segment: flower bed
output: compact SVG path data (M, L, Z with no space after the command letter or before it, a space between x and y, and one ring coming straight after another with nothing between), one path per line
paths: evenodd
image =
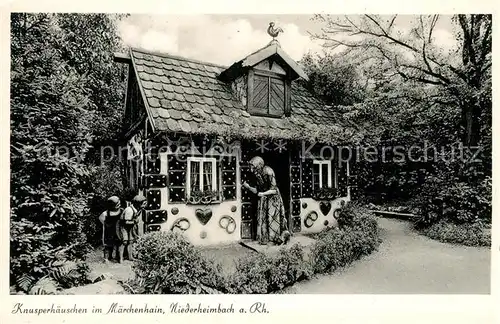
M259 253L246 255L235 260L237 269L232 273L223 272L220 264L203 256L200 249L192 245L181 236L170 232L156 232L148 234L139 240L134 268L136 279L128 283L131 293L152 294L181 293L229 293L240 294L271 293L276 292L301 280L308 279L314 274L331 272L373 252L381 242L377 223L368 210L349 204L342 209L339 216L339 227L327 230L315 235L316 241L310 248L310 252L306 255L304 248L298 244L282 247L276 254L270 255Z

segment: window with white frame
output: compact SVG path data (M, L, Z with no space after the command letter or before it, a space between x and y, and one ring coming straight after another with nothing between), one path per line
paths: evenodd
M313 188L316 189L337 187L337 181L336 177L335 170L332 170L332 160L313 160ZM335 179L334 177L335 174Z
M213 192L218 190L217 171L217 167L216 158L198 157L188 157L187 162L187 180L186 178L187 193L190 194L195 191L200 192Z

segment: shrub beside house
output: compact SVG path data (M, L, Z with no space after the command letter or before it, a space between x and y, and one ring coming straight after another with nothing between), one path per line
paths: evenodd
M349 205L342 208L339 214L340 227L327 229L315 235L317 240L307 255L300 244L282 247L277 254L252 253L236 259L236 270L229 274L222 271L220 264L206 258L198 247L191 244L181 235L171 232L156 232L145 235L138 243L138 255L134 269L137 278L128 283L131 293L146 294L190 293L210 293L261 294L277 292L299 281L311 278L314 274L331 273L375 251L381 243L380 233L376 220L368 210Z

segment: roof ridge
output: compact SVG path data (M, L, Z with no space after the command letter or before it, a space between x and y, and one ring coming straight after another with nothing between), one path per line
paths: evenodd
M269 47L274 46L278 46L280 45L276 45L276 43L272 41L271 42L264 46L260 48L245 56L245 57L238 61L236 62L241 62L248 58L249 57Z
M198 64L209 65L220 68L225 69L229 68L228 67L228 66L221 65L209 62L194 59L183 57L178 55L174 55L169 53L156 51L147 50L142 48L135 47L131 47L129 48L133 51L141 52L141 53L153 55L180 60Z

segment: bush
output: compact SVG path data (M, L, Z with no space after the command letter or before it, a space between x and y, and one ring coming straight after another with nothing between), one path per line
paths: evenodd
M298 243L289 248L281 248L276 255L269 256L264 254L259 253L238 259L236 265L236 272L229 278L229 292L234 293L252 294L255 293L268 293L277 291L292 285L296 282L310 277L312 270L309 263L305 261L303 248Z
M317 241L313 246L309 258L306 258L304 250L300 244L282 247L274 254L253 253L236 260L236 271L226 276L219 265L213 261L204 257L200 250L187 241L183 236L170 232L156 232L150 233L139 239L136 248L136 260L134 267L136 278L129 283L131 293L154 294L177 293L214 293L261 294L276 292L301 280L308 279L315 273L330 272L374 251L381 242L377 222L366 210L351 205L341 211L342 226L325 231L316 235Z
M269 279L272 267L271 258L263 253L256 253L246 257L239 258L236 262L236 273L231 276L229 285L231 293L244 293L248 294L255 293L267 293L268 291Z
M485 231L485 226L479 222L475 223L455 224L443 221L434 224L423 230L423 234L424 234L433 239L448 243L456 243L468 246L491 246L491 234L487 231Z
M104 278L102 276L91 278L91 272L89 266L82 260L73 261L63 260L66 258L59 255L60 259L52 262L41 270L45 274L42 276L35 276L28 274L24 274L17 280L16 285L10 287L13 292L27 293L33 295L39 295L56 294L61 290L93 283L99 281Z
M347 226L351 226L352 225L355 218L356 217L363 214L368 214L371 212L359 204L355 202L351 202L347 204L343 204L343 205L340 210L337 220L339 227L339 228L343 228Z
M378 248L381 242L378 224L369 211L354 205L350 206L345 205L342 209L339 215L339 227L327 230L320 233L316 236L317 240L311 250L311 260L314 273L329 273L341 268L362 257L371 253Z
M222 276L221 266L203 256L200 250L187 241L183 236L172 232L152 232L140 238L136 246L136 257L134 265L134 271L137 279L132 282L132 286L137 287L136 293L153 294L162 294L177 293L181 294L225 292L225 280Z
M422 189L422 194L420 198L416 203L421 211L422 216L417 225L421 228L427 227L442 221L443 220L459 225L460 224L473 223L480 220L491 223L492 203L492 195L491 191L492 187L491 178L487 177L483 180L479 182L469 181L459 181L455 179L448 179L444 180L438 177L431 177L428 182Z

